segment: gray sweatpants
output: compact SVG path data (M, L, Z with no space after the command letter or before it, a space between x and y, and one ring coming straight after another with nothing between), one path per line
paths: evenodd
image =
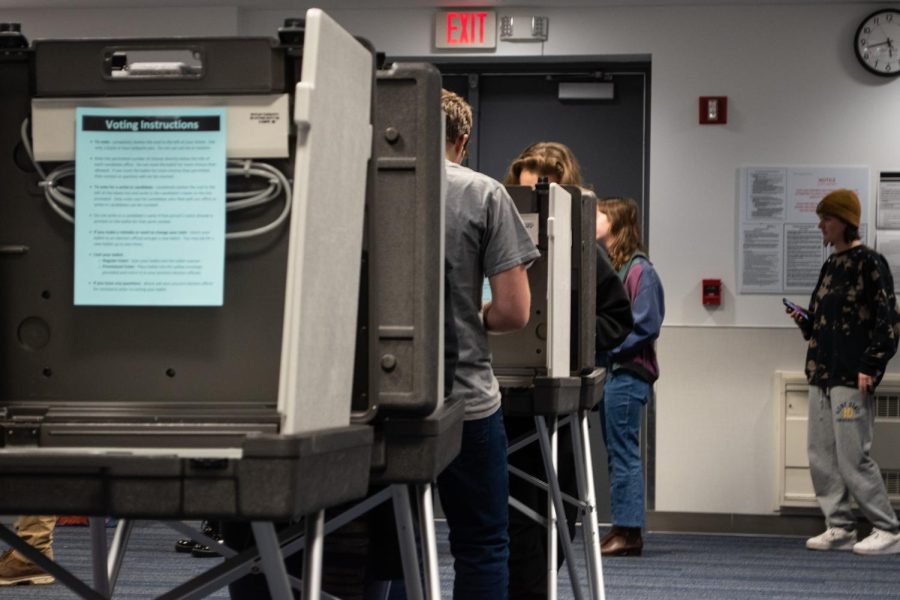
M891 506L878 466L869 454L873 436L874 418L872 394L864 394L857 389L839 386L824 390L816 386L809 387L808 454L813 484L817 499L826 519L827 526L854 530L856 523L850 501L851 495L873 527L895 533L900 526L896 515Z

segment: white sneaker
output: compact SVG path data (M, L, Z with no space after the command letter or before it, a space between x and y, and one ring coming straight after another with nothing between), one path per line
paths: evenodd
M896 554L900 553L900 533L892 533L874 528L871 534L863 540L855 544L852 549L854 553L864 555L883 555Z
M817 536L810 538L806 542L806 547L811 550L825 551L832 550L841 550L848 551L855 548L854 545L857 541L857 535L855 530L850 531L837 527L831 527L821 534Z

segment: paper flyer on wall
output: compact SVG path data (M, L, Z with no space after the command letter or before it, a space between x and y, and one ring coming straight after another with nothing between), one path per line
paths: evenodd
M845 188L854 190L861 199L863 224L868 222L869 168L852 166L749 166L739 170L738 275L739 293L760 293L769 294L810 292L815 285L822 264L827 255L821 240L815 208L822 198L834 189ZM864 224L860 226L861 235L867 230Z
M881 172L879 179L879 186L876 207L876 226L878 230L887 229L900 230L900 172Z

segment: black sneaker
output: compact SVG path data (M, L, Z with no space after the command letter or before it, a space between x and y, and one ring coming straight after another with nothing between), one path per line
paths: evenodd
M183 538L176 541L175 546L175 551L179 553L191 553L195 546L197 545L195 541L190 539Z
M216 550L209 546L196 543L191 551L193 557L201 558L205 558L218 557L223 556ZM219 544L223 544L223 541L219 540Z
M217 550L207 545L197 542L195 542L191 550L192 556L199 558L208 558L222 556ZM207 536L214 539L220 544L224 543L218 522L203 522L202 532Z

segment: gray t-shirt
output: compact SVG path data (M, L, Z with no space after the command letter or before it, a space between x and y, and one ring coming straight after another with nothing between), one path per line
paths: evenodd
M485 419L500 407L499 387L491 367L491 357L486 333L480 314L484 279L534 260L539 256L539 252L531 240L511 198L502 184L487 176L449 161L445 161L447 176L446 219L446 257L451 266L450 279L455 320L459 346L459 355L451 398L465 400L465 420Z

